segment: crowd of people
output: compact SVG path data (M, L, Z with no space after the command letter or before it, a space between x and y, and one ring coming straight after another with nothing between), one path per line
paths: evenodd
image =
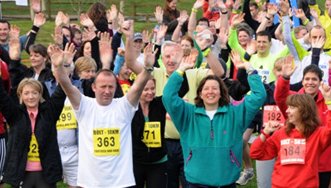
M197 0L193 2L191 12L177 9L177 0L164 0L164 7L156 6L154 14L157 23L152 31L134 32L134 21L126 19L114 4L108 9L104 4L97 2L90 6L86 13L81 13L78 24L71 21L69 15L61 11L56 14L52 45L35 44L39 29L46 23L46 16L42 13L40 0L32 0L31 5L34 15L33 26L27 34L20 36L20 26L11 25L7 20L0 20L0 188L7 184L15 188L55 188L59 181L66 183L68 187L101 188L121 188L125 187L150 188L233 188L239 185L245 185L256 176L258 188L285 188L290 187L331 188L331 0L325 0L325 7L318 7L315 0L300 0L298 5L303 7L296 8L287 0L271 3L259 0ZM22 63L21 51L29 53L29 65ZM196 18L200 10L203 17Z

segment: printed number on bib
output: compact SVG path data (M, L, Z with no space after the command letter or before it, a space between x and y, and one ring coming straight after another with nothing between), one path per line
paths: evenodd
M270 71L268 70L263 69L259 69L258 72L258 73L261 77L263 83L268 83L269 81Z
M280 110L277 105L267 105L263 107L263 124L269 121L277 121L284 125L285 121L285 119L282 114Z
M282 165L293 164L305 164L305 156L306 144L306 140L304 139L298 139L288 138L290 139L285 139L281 140L281 163Z
M65 105L61 113L56 125L57 126L57 130L66 129L73 129L77 128L77 123L76 118L71 105Z
M116 128L99 128L97 129L93 129L93 139L94 155L97 156L116 156L120 154L120 129Z
M39 151L38 143L37 142L36 138L34 134L32 134L32 135L29 148L28 157L28 161L33 162L40 162Z
M161 147L161 127L160 122L146 122L144 128L143 141L146 145L148 147L153 148L157 148Z

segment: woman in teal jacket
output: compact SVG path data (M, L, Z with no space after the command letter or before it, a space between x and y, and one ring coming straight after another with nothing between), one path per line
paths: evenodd
M189 188L194 188L214 186L235 187L235 182L239 177L241 168L242 150L242 136L244 132L265 100L266 93L260 78L248 62L243 65L248 73L248 81L251 89L251 93L245 97L244 101L240 104L235 106L231 104L225 84L218 77L211 75L202 80L197 91L197 96L195 100L195 105L187 103L177 95L183 80L182 76L185 70L191 67L183 62L176 72L171 75L165 87L163 94L163 102L181 136L181 143L183 150L185 166L184 165L185 176L189 184Z

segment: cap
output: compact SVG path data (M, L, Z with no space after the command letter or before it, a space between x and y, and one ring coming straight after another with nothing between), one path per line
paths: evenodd
M134 41L138 40L142 40L143 38L142 34L140 33L135 33L133 39Z

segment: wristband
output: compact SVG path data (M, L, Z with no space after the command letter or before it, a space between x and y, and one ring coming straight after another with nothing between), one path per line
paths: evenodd
M223 15L228 14L228 11L223 11L225 12L221 11L221 14L225 14Z
M272 19L266 16L265 17L266 19L270 21Z
M33 31L36 33L38 32L40 28L34 25L33 25L31 29Z
M202 53L204 57L208 56L211 51L211 50L212 49L209 48L205 49Z
M306 19L303 23L304 27L305 26L309 23L309 19Z
M198 9L194 8L192 8L192 12L193 12L197 13L198 11Z
M181 76L185 75L184 74L184 71L178 70L177 68L176 72Z
M260 131L262 135L263 135L267 138L271 137L270 136L270 135L265 133L264 130L262 130Z
M331 100L328 100L326 101L325 102L326 105L331 105Z

